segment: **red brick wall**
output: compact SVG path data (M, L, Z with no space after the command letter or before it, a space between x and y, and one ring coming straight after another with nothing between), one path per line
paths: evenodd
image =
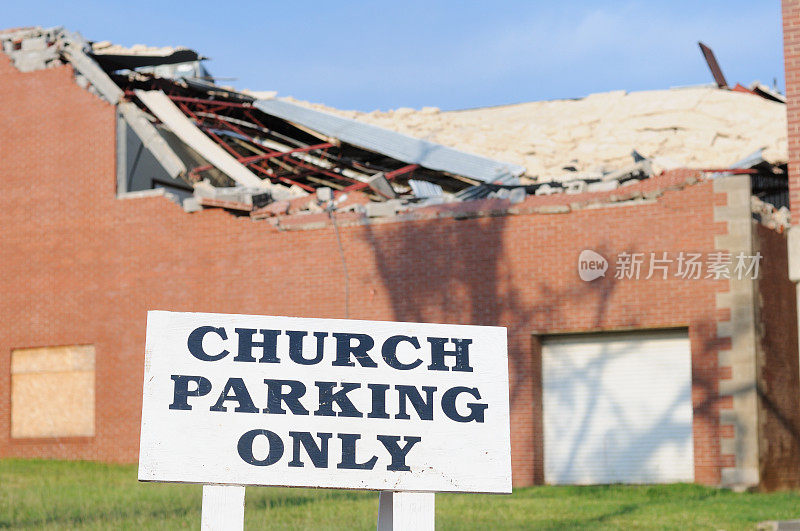
M757 331L758 345L759 433L761 487L766 490L785 488L796 488L800 481L800 371L798 364L797 306L795 285L788 279L787 237L759 225L756 230L757 250L772 259L763 261L758 283L758 297L759 327Z
M793 225L800 223L800 0L782 0L784 48L785 84L787 100L790 200Z
M0 54L0 250L0 456L38 456L126 461L137 459L146 310L150 309L344 318L343 272L333 229L279 231L271 224L209 210L190 215L163 198L116 199L114 109L75 84L68 66L21 75ZM585 284L576 275L577 256L582 249L593 249L610 258L623 251L711 252L725 225L713 222L713 207L726 201L706 182L636 205L577 210L567 214L540 214L458 219L453 218L348 226L340 228L350 276L350 318L505 325L509 331L514 482L518 485L531 484L535 476L534 412L540 409L531 334L551 331L689 326L693 355L696 481L718 484L720 465L732 457L719 455L717 349L727 346L716 339L716 321L730 317L715 309L715 292L728 289L725 281L647 280L616 281L611 270L606 278ZM70 440L10 440L9 353L16 347L93 343L97 351L96 437ZM651 187L676 178L675 174L646 184Z

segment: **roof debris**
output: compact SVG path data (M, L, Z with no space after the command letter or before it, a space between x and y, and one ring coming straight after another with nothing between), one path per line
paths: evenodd
M15 66L24 72L70 63L79 84L118 108L118 192L122 194L160 188L190 211L216 207L255 219L305 212L323 214L325 209L381 217L440 204L488 199L517 204L532 196L610 192L675 168L708 169L709 178L731 171L753 173L754 212L778 229L785 222L787 153L785 97L756 81L749 89L738 85L730 90L710 49L700 44L720 85L630 93L621 91L593 95L577 100L562 100L447 112L431 107L367 113L337 110L264 92L240 91L217 84L204 65L205 58L192 49L177 47L118 46L107 41L93 42L59 27L0 30L0 44ZM330 197L323 210L321 197Z
M719 88L728 88L728 84L722 71L716 59L714 52L705 44L701 42L698 42L699 47L716 83Z
M785 206L778 208L771 204L763 201L755 196L751 196L751 210L755 218L767 227L780 233L782 233L789 229L791 224L789 207Z
M788 159L786 110L783 104L748 94L706 86L635 92L618 91L593 94L582 99L543 101L457 111L439 111L403 109L383 112L342 111L311 103L302 104L410 135L518 164L526 168L526 177L539 182L560 181L586 177L599 178L603 172L613 171L629 164L631 153L634 149L652 161L655 172L682 167L693 168L722 167L762 147L766 159L774 164L785 164Z

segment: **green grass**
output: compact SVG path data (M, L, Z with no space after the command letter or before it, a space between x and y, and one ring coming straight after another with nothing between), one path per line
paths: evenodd
M565 528L752 529L759 520L800 518L800 493L738 493L693 485L656 486L542 487L518 489L511 496L455 494L439 494L436 498L436 529L561 529ZM0 528L51 529L199 529L201 486L143 483L136 482L136 466L74 462L0 459ZM249 487L247 491L245 527L249 529L374 529L377 513L377 492Z

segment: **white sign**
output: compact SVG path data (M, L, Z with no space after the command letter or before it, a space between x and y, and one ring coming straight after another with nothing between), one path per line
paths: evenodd
M351 488L394 491L511 493L510 435L506 328L495 327L151 311L148 315L139 470L139 480L215 484Z

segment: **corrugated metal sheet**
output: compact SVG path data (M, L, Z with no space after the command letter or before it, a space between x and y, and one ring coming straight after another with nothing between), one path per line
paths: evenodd
M413 192L416 197L421 198L439 197L443 195L443 191L442 187L436 184L425 181L410 179L408 182L411 187Z
M546 483L560 484L652 483L694 481L691 386L691 354L687 331L654 331L641 333L597 334L545 338L542 350L542 370L544 429L544 470Z
M455 193L454 196L458 201L467 201L481 199L492 196L492 194L496 194L491 186L487 184L482 184L470 187ZM497 180L492 184L515 185L519 185L520 181L518 177L511 175L507 175Z
M525 170L522 166L501 162L456 150L439 144L415 138L372 125L337 116L278 99L256 100L254 105L265 113L311 129L324 135L336 138L343 142L411 164L417 164L426 168L463 176L486 182L491 182L510 175L518 176L523 174Z

